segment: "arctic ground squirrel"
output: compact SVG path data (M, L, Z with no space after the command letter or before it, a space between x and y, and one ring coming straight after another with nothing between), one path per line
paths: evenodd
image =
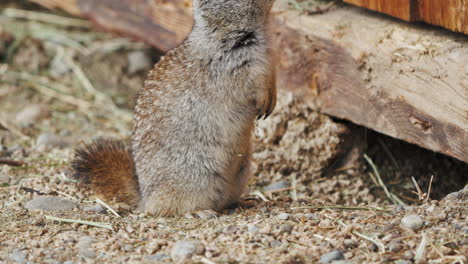
M276 92L273 53L270 47L267 27L269 15L273 0L193 0L194 27L184 42L161 58L149 74L143 88L139 93L135 109L134 129L129 146L120 141L108 139L98 139L77 149L72 165L75 178L90 184L92 190L99 196L107 200L138 206L142 211L159 216L174 216L204 210L219 211L238 202L246 188L251 172L252 136L256 119L269 117L276 104Z

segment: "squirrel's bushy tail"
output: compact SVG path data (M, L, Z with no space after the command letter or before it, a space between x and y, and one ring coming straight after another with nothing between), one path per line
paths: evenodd
M124 142L110 139L97 139L91 143L84 145L76 150L74 159L71 164L74 178L85 183L90 184L91 189L99 196L108 201L113 201L133 206L137 204L139 199L139 189L138 182L135 170L135 166L130 149Z

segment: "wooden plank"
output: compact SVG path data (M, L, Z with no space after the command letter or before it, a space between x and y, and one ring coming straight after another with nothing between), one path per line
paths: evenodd
M443 1L437 0L418 0L418 20L424 21L431 24L442 26L457 32L463 32L468 34L468 1L464 0L447 0Z
M343 1L358 6L363 7L383 13L399 18L404 20L409 21L413 20L414 15L413 14L412 7L414 4L414 0L394 0L390 1L386 0L345 0Z
M385 0L345 0L343 1L358 6L366 8L383 13L408 21L422 21L427 23L444 27L453 31L468 34L468 1L464 0L395 0L391 1Z
M318 16L308 16L285 10L275 10L274 24L275 47L278 52L278 88L290 90L324 113L348 120L383 133L468 162L468 73L468 40L439 31L433 31L378 17L366 15L352 7L344 7ZM101 1L77 0L84 15L88 17L106 29L137 37L164 51L176 46L191 28L190 8L184 0L105 0Z
M299 84L305 91L308 87L318 87L309 90L317 95L316 101L322 112L368 127L380 132L459 159L468 162L468 75L468 39L464 37L455 37L442 31L434 31L372 16L364 15L353 8L343 8L318 16L302 16L289 12L281 13L287 28L297 30L302 38L296 36L295 53L303 54L302 57L315 56L306 61L318 60L321 65L318 69L312 64L308 75L316 77ZM323 39L330 42L327 49L332 45L338 46L329 51L325 49L309 50L312 45L306 39ZM299 60L288 61L287 65L300 65L300 67L310 68ZM326 56L317 56L321 52L329 53ZM296 70L290 69L292 75ZM343 49L339 54L338 47ZM303 69L300 74L306 74Z

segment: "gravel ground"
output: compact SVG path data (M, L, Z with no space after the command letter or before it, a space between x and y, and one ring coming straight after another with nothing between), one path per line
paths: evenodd
M85 186L70 180L68 164L73 155L73 148L81 142L100 136L126 139L131 131L131 112L136 94L153 62L157 60L158 54L145 45L81 27L71 28L0 16L0 164L0 263L318 263L466 263L468 250L468 227L466 218L468 209L467 165L338 121L316 112L287 92L281 91L277 108L271 117L258 123L254 158L256 171L249 188L245 206L226 210L216 219L155 218L121 205L110 205L117 215L98 202ZM369 161L375 161L375 170L363 159L366 142ZM398 197L405 205L391 200L380 182L388 189L389 194ZM415 177L422 190L418 195L410 176ZM67 223L64 219L88 221L84 223ZM435 176L433 186L429 190L430 174ZM39 36L46 33L50 36L46 39Z

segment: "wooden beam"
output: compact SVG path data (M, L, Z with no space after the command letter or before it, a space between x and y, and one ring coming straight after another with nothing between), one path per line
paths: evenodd
M274 42L278 55L278 88L290 90L324 113L354 122L380 132L468 162L468 78L468 40L461 36L455 36L439 31L433 31L360 12L356 8L343 7L317 16L302 15L289 10L274 10L273 26ZM82 15L88 17L105 29L141 39L164 51L171 49L181 42L192 26L190 5L184 0L76 0Z
M358 6L363 7L383 13L402 19L408 21L413 21L414 17L412 6L414 4L414 0L394 0L390 1L386 0L343 0L346 2Z
M443 1L437 0L418 0L418 8L417 12L418 16L417 20L424 21L431 24L442 26L457 32L462 32L468 35L468 1L464 0L447 0Z
M390 1L386 0L345 0L343 1L358 6L366 8L383 13L408 21L422 21L427 23L444 27L453 31L468 34L468 1L462 0L394 0Z

